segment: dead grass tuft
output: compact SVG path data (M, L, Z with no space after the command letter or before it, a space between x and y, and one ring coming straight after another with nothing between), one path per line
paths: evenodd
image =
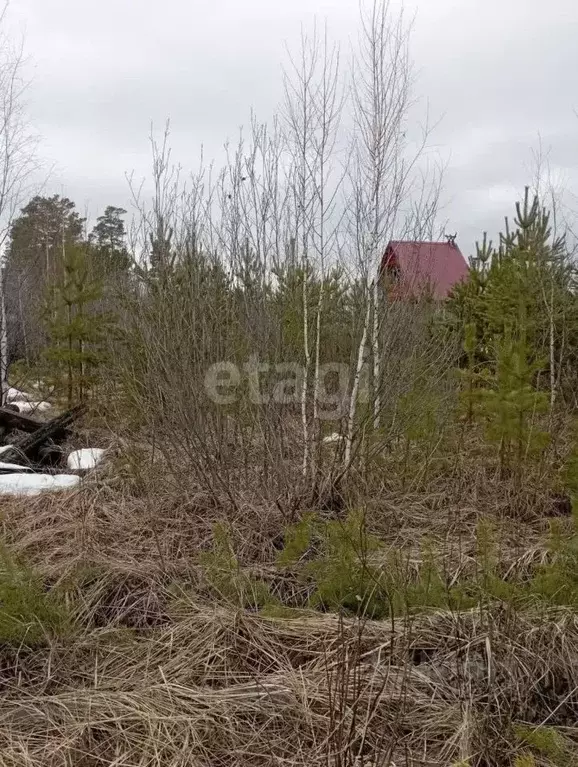
M240 494L235 506L184 486L176 493L158 485L146 495L129 493L110 476L100 487L90 483L78 493L7 502L3 507L2 534L12 555L34 567L49 587L64 595L74 629L35 648L5 647L0 654L1 721L0 764L12 767L232 765L339 765L440 767L455 764L483 766L514 764L514 754L536 751L520 738L524 728L558 728L572 749L578 740L578 619L572 610L527 603L519 607L496 600L462 612L425 609L391 620L369 621L298 609L279 609L276 618L216 598L204 579L199 554L211 550L215 522L224 522L230 530L240 568L258 575L281 601L289 604L301 586L273 566L288 518L284 504L252 504ZM506 514L501 493L475 482L453 490L434 483L429 493L383 487L365 505L369 528L419 572L424 542L433 542L441 553L444 571L453 582L475 567L479 521L488 519L495 528L500 571L523 579L548 557L548 524L534 505L525 515Z

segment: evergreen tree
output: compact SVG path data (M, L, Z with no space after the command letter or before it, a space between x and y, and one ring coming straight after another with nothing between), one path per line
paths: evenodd
M323 290L321 306L321 346L323 362L349 362L352 347L353 301L351 287L346 280L342 271L337 268L330 270L325 276L322 287L319 277L310 266L306 278L302 266L290 263L275 271L277 285L272 295L273 311L278 319L279 341L289 360L299 359L303 351L304 340L303 301L303 280L307 279L310 342L312 345L315 328L315 318L318 307L320 290Z
M8 323L9 345L16 355L31 359L37 354L45 341L42 329L41 315L48 284L63 277L63 250L81 242L84 222L75 209L75 204L67 198L55 195L51 197L36 196L24 207L12 225L5 259L4 286Z
M75 204L67 198L55 195L51 197L36 196L23 208L20 216L15 219L10 231L10 241L6 258L8 268L13 265L39 273L43 273L45 279L51 279L57 275L62 264L63 247L77 243L81 240L84 222L75 209Z
M474 418L474 409L476 401L476 387L479 377L476 370L476 348L477 328L475 322L468 322L465 327L465 334L463 347L467 360L466 368L460 371L464 386L462 393L462 400L465 406L466 416L466 423L471 424Z
M79 403L85 400L88 388L94 380L94 372L102 357L101 344L107 324L106 316L93 313L93 305L102 297L102 285L91 277L86 250L80 246L70 246L65 250L62 277L50 287L46 310L50 346L45 353L46 359L56 364L56 373L63 373L66 381L67 402L70 407L76 398Z
M470 333L469 337L464 339L464 354L468 361L487 358L487 347L485 294L493 250L492 241L487 239L487 233L484 232L482 243L476 242L476 256L469 258L470 266L469 277L466 282L458 284L454 289L448 303L448 315L454 330L466 331Z
M562 286L557 268L565 251L564 239L552 239L549 213L541 207L536 196L530 203L529 190L525 190L524 204L516 203L515 229L511 233L506 219L506 232L500 235L500 246L494 255L485 293L486 315L489 333L492 337L502 337L507 327L524 335L531 350L540 357L546 344L547 328L544 291L549 289L554 282L556 289L555 301Z
M103 215L97 218L97 223L90 234L89 238L96 256L95 260L101 272L110 274L128 270L130 263L130 258L126 246L126 232L123 217L127 213L124 209L112 206L107 206Z
M526 347L529 364L540 361L546 374L544 381L559 378L558 361L572 354L572 344L567 343L574 326L574 317L578 321L576 296L571 284L573 269L567 250L564 238L553 237L548 210L541 207L537 197L532 198L526 188L523 203L517 203L513 230L506 218L506 231L500 235L500 245L495 249L485 235L482 244L477 246L477 255L470 261L471 267L469 280L455 289L448 303L448 320L451 326L462 333L469 324L474 323L476 328L474 363L492 365L495 373L495 350L508 333ZM468 365L468 353L464 352L462 365Z
M517 480L521 480L526 456L537 454L546 447L550 436L536 425L536 416L548 409L548 398L545 393L537 391L534 385L536 374L541 366L538 361L529 362L529 350L522 334L518 339L513 339L508 330L496 346L495 373L486 372L485 379L486 387L480 390L480 414L488 422L487 434L490 441L498 444L500 472L502 477L512 470Z

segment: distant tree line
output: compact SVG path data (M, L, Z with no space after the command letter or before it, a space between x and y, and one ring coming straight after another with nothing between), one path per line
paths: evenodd
M102 285L97 298L102 298L129 273L130 259L126 245L125 209L109 205L91 230L87 233L86 220L79 215L74 202L67 198L56 195L48 197L36 196L29 201L12 223L4 264L4 282L10 359L34 360L47 343L46 309L50 294L66 280L67 270L70 278L71 263L76 273L85 272L85 279Z

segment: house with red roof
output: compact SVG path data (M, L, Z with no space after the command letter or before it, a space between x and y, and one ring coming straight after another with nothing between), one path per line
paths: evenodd
M409 298L416 299L427 296L441 302L448 297L455 285L467 279L469 270L468 264L452 237L445 242L390 241L382 258L380 269L380 277L389 292L397 298Z

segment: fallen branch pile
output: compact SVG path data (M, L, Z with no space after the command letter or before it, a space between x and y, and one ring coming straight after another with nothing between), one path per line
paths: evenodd
M17 464L42 470L43 467L56 465L62 456L61 443L70 436L72 424L85 412L85 405L79 405L46 422L42 422L25 415L13 411L7 408L0 408L0 431L4 444L8 449L2 450L1 457L3 462Z

